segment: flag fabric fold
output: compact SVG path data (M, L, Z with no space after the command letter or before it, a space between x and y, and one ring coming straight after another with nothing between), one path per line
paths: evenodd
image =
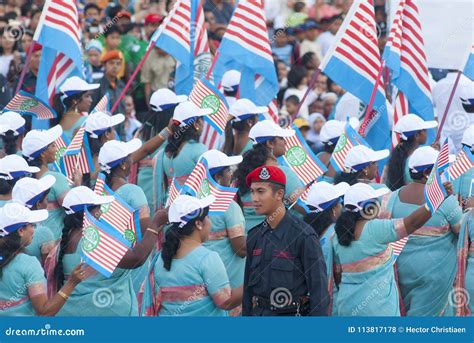
M76 170L76 168L83 174L91 173L95 170L87 135L85 131L85 127L83 126L79 128L79 129L69 145L64 152L63 159L64 171L67 178L70 184L73 184L73 181Z
M46 120L56 118L57 114L49 105L40 99L29 93L22 90L20 90L10 101L4 108L3 112L8 111L13 111L18 113L22 115L29 115L33 116L39 120Z
M344 163L347 155L350 150L355 146L360 145L370 146L354 129L348 122L343 133L339 138L330 159L330 163L337 172L341 172L345 171Z

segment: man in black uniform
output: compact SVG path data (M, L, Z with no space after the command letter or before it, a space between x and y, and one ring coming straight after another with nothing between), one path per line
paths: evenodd
M263 166L254 170L247 176L246 181L251 190L253 203L257 214L266 215L266 220L249 231L247 241L247 256L244 283L243 316L276 316L280 315L293 316L306 316L327 315L329 303L328 284L325 263L318 237L312 228L286 210L283 201L285 193L286 177L282 170L274 166Z

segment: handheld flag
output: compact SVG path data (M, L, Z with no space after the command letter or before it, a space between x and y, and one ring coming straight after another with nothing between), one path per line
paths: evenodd
M466 63L463 70L463 74L469 78L469 79L474 80L474 44L473 44L470 52L468 55Z
M196 104L199 108L209 108L213 110L213 113L207 116L203 118L221 135L224 131L229 118L229 108L226 100L223 94L214 86L209 81L202 79L197 81L192 91L189 96L189 100Z
M55 160L51 165L51 166L54 171L66 174L65 170L64 169L63 157L70 143L66 136L65 138L64 132L55 142L57 149L56 155L55 156Z
M206 177L207 173L207 162L204 158L200 158L195 167L191 173L186 180L181 190L181 194L185 194L189 193L193 196L197 196L199 194L203 181Z
M468 147L464 146L461 151L458 155L456 161L449 167L448 172L450 180L454 180L458 178L463 174L467 172L469 169L474 168L474 155Z
M438 157L438 168L440 172L444 171L445 169L449 167L449 149L448 140L447 138L445 142L443 145L440 150Z
M290 137L284 137L286 150L284 155L278 158L280 164L287 166L293 170L304 185L311 183L326 172L327 168L322 163L314 154L307 144L304 138L294 123L292 127L296 134Z
M238 190L237 188L223 186L217 183L212 176L208 170L206 170L206 176L202 183L197 197L200 198L206 197L210 195L214 196L216 200L210 205L209 212L210 215L217 215L225 213L229 207L235 196Z
M95 169L89 144L87 135L85 132L85 128L83 125L78 131L65 151L63 158L64 170L70 184L73 184L74 175L77 167L79 171L84 174L94 172Z
M40 120L44 120L56 118L57 114L51 107L40 99L36 98L35 96L24 91L21 89L5 107L3 111L5 112L7 110L16 112L22 115L30 115L35 117Z
M408 236L397 241L389 243L392 249L394 258L396 260L402 251L407 242L409 238Z
M122 237L116 228L101 220L97 220L86 208L84 215L83 233L81 249L81 256L83 260L97 271L106 277L111 276L123 257L131 246L129 242Z
M132 245L141 240L140 222L138 216L138 211L136 211L114 192L105 184L105 177L101 172L97 179L94 191L97 194L107 196L112 196L115 198L111 203L102 205L101 208L102 214L100 219L106 222L118 230L122 237Z
M440 174L440 170L438 166L439 160L439 155L426 184L424 190L424 194L426 202L429 208L431 213L434 213L439 207L446 197L447 193L441 180Z
M180 194L181 187L176 180L176 179L177 178L173 177L169 191L167 202L165 207L168 208Z
M344 133L340 136L332 154L330 159L330 163L337 172L341 172L345 170L344 164L346 157L348 153L354 146L361 145L365 145L370 147L368 143L359 135L349 123L347 123L345 129Z
M99 111L104 113L111 114L110 111L110 101L108 93L106 93L97 104L93 110L90 112L97 112Z

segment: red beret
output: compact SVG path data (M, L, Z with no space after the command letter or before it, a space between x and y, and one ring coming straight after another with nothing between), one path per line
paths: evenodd
M162 16L158 15L160 14L153 13L148 15L145 18L144 25L161 23L162 19Z
M277 184L284 186L286 185L286 176L283 171L279 168L275 166L262 166L255 169L250 173L246 176L246 183L248 187L254 182L269 182Z
M33 42L34 46L33 47L32 53L34 53L38 51L42 50L42 45L39 44L35 42Z

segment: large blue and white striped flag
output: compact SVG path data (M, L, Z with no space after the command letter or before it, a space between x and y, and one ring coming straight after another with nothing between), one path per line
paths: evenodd
M74 76L83 77L83 66L81 42L81 30L79 24L78 12L75 0L47 0L43 9L37 29L33 39L43 46L42 55L38 75L35 95L44 101L51 103L53 97L63 82L68 78Z
M468 55L467 60L464 66L463 73L463 74L469 78L469 79L474 80L474 44L472 44L470 53Z

